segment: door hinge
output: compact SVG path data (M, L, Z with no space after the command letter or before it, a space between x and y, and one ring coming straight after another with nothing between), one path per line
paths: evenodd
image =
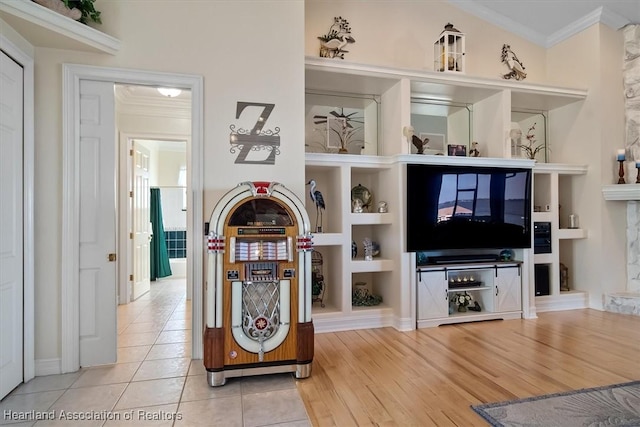
M134 233L130 232L129 237L131 239L133 239L133 234Z
M129 154L131 156L133 156L134 150L132 149L130 149Z
M129 280L132 281L133 281L133 275L131 275L133 274L129 275Z
M133 195L133 191L130 191L129 193L129 197L131 197L132 199Z

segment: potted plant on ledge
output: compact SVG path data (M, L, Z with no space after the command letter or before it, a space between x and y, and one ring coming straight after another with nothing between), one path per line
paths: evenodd
M79 22L86 24L90 21L101 24L100 11L96 10L94 6L95 0L32 0L35 2L45 7Z

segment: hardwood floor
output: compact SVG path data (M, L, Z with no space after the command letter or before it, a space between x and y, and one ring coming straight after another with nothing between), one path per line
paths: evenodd
M625 315L586 309L557 312L540 313L538 319L476 322L401 332L388 328L316 334L314 363L311 377L298 381L298 388L313 426L484 426L488 425L469 407L476 404L501 401L624 382L640 379L640 316Z

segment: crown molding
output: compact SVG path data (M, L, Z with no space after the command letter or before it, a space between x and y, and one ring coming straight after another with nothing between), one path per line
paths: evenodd
M476 2L467 0L448 0L449 3L464 11L545 48L549 48L577 34L595 24L601 23L617 30L631 23L630 20L612 11L605 6L600 7L569 24L547 37L543 34L535 31L522 24Z
M629 20L613 12L605 7L599 7L590 13L566 26L561 30L549 36L545 47L549 48L579 33L595 24L601 23L617 30L630 23Z
M544 35L529 28L524 26L520 23L513 20L473 1L465 0L448 0L449 3L462 10L512 33L540 46L546 47L547 40Z

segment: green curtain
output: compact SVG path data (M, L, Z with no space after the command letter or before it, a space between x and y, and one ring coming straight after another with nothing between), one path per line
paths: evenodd
M153 235L150 244L150 279L154 281L159 278L170 276L172 274L170 266L164 231L162 212L160 188L150 188L150 220L152 224L152 229Z

